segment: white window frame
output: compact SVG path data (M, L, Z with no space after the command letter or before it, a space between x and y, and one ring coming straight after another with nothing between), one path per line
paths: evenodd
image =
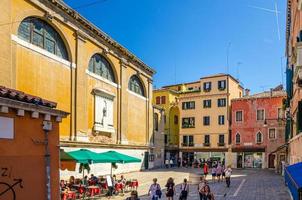
M256 142L256 144L260 144L263 143L263 133L261 131L257 131L256 134L256 138L255 136ZM259 132L261 135L261 141L259 143L257 140L257 136Z
M236 110L235 113L235 122L238 123L242 123L244 120L243 112L244 114L243 110ZM242 114L242 120L241 121L237 121L237 112L241 112Z
M266 117L265 118L266 114L265 109L261 108L262 109L257 109L256 112L256 121L265 121ZM263 110L263 120L261 119L262 120L258 120L258 111L261 111L259 110Z
M269 129L268 127L268 138L269 140L273 140L277 139L277 129L275 128L270 127ZM270 138L270 130L275 130L274 134L275 132L274 136L276 136L274 138Z

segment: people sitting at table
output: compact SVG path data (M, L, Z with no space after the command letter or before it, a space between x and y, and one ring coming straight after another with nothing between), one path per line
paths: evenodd
M70 176L69 181L67 185L67 187L72 188L75 183L75 177L74 176Z
M84 177L81 181L81 184L85 186L86 186L90 185L88 183L88 179L87 175L85 176Z
M95 185L98 183L98 179L95 175L94 177L94 174L91 174L91 176L89 180L90 185Z

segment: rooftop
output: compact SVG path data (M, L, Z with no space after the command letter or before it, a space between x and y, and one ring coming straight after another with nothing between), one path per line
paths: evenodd
M28 103L30 104L42 106L50 108L56 108L57 104L57 103L43 99L39 97L28 94L25 93L17 90L7 88L3 86L0 86L0 97L18 101Z

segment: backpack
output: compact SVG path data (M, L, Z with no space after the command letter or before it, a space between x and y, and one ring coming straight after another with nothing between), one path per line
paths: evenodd
M158 184L155 186L157 187L156 192L156 194L160 199L162 195L162 193L160 189Z

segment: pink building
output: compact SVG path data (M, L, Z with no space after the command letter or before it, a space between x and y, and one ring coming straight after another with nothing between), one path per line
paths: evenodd
M276 154L278 148L285 144L285 122L283 106L283 101L286 97L286 92L279 87L273 90L252 95L249 95L249 91L247 91L245 96L231 101L231 107L232 123L231 127L232 137L233 167L242 168L274 168L280 165L281 160L285 160L285 154Z

